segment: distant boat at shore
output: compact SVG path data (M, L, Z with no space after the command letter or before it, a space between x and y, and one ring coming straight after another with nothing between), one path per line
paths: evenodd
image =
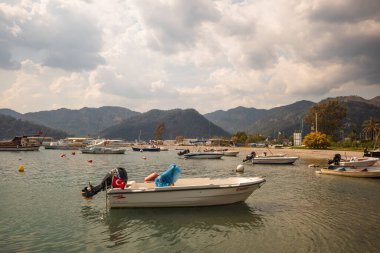
M8 141L0 141L0 151L38 151L40 146L40 143L35 141L28 138L28 136L15 136L12 140Z

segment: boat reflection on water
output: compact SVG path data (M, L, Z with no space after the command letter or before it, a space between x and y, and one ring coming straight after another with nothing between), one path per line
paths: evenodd
M144 208L122 209L110 209L107 213L105 210L96 210L92 207L88 206L82 206L82 214L87 220L102 224L108 228L110 244L107 246L113 248L127 243L129 249L148 251L154 251L155 247L159 247L161 252L164 249L170 249L170 251L186 251L193 248L189 245L196 244L198 249L203 248L224 242L226 238L224 236L228 233L253 233L255 229L263 228L263 223L261 215L252 207L243 202L237 204L221 206L177 208ZM213 233L215 235L210 238Z

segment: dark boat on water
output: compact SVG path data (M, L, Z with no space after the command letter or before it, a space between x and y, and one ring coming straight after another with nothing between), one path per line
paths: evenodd
M28 138L28 136L17 136L12 139L13 140L5 141L0 141L0 151L38 151L40 146L39 142Z
M147 152L159 152L160 150L160 148L158 147L132 147L133 152L134 151Z

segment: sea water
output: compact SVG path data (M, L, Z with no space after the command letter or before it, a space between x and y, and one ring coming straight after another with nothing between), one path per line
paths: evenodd
M175 150L164 152L138 152L128 151L123 155L98 155L82 154L77 150L74 156L70 151L46 150L42 148L37 152L0 152L0 252L378 252L380 248L380 180L351 178L315 174L316 168L308 168L308 164L326 164L325 160L306 159L301 157L294 165L244 165L245 169L243 175L233 172L247 154L242 153L237 157L224 157L219 160L186 160L178 158ZM106 197L103 191L90 200L82 198L80 190L90 182L95 185L99 183L108 171L117 166L126 168L130 180L140 181L154 171L161 173L173 162L182 168L181 177L265 176L267 182L250 196L244 203L214 207L122 209L110 210L106 208ZM18 172L18 165L23 165L26 170L22 173Z

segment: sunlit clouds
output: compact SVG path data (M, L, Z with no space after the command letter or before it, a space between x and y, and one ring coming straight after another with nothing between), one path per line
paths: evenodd
M305 99L317 102L323 98L347 95L357 95L367 98L372 98L380 94L380 4L378 0L300 1L271 0L267 1L210 1L206 0L184 1L167 0L155 1L77 1L57 0L25 1L1 1L0 6L0 108L8 108L21 112L28 112L61 108L78 109L84 107L98 107L106 105L121 106L141 112L153 109L193 108L203 113L240 106L262 108L270 108Z

